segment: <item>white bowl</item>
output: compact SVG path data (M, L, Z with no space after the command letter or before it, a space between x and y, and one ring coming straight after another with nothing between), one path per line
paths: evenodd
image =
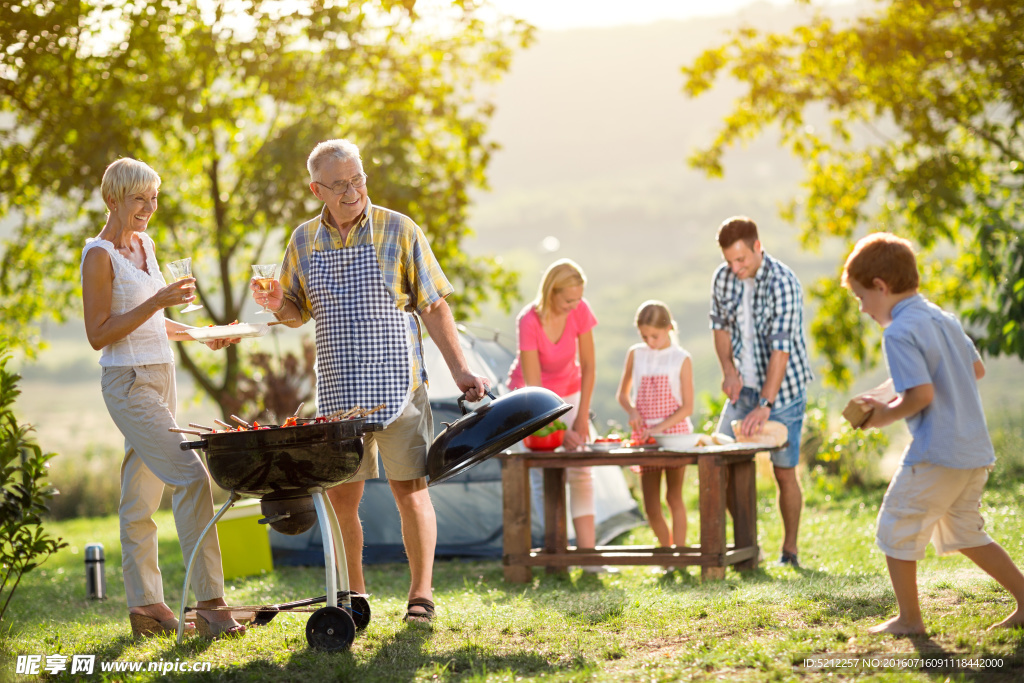
M697 446L699 435L695 433L689 434L673 434L653 435L660 448L668 450L686 450L694 448Z

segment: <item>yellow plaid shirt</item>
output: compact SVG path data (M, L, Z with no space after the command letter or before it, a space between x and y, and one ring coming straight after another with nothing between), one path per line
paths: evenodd
M305 323L312 317L312 308L308 295L307 282L313 252L340 249L370 244L371 224L374 247L386 286L399 309L408 312L418 312L455 291L441 269L424 234L413 220L399 213L373 205L368 200L366 211L345 239L327 220L328 213L325 205L320 215L295 229L286 248L280 275L280 280L286 297L297 306ZM409 338L413 354L413 390L427 381L418 318L410 315Z

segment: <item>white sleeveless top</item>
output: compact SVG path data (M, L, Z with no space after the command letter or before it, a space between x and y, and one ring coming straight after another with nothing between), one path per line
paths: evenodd
M685 360L690 357L689 353L674 343L664 349L652 349L643 342L630 347L633 352L633 380L631 392L635 400L637 390L641 384L641 379L646 376L662 376L667 375L673 398L678 404L682 405L682 398L680 382L680 375L682 366Z
M88 251L95 246L108 251L113 270L111 315L119 315L138 307L166 285L155 256L154 242L143 232L140 237L144 249L148 273L139 269L118 252L111 242L97 238L87 238L82 255L82 265ZM173 363L174 359L166 333L164 314L162 308L126 337L102 348L99 363L102 367L131 366L165 363Z

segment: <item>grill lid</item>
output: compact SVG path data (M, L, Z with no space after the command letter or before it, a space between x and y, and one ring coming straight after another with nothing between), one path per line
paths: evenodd
M465 394L457 400L464 414L449 425L434 440L428 452L428 485L441 483L501 452L570 411L572 407L553 392L545 388L532 386L521 388L496 398L489 393L491 401L469 412L465 405Z

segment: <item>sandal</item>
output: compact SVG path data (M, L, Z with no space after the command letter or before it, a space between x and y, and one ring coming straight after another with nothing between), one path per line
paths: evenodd
M431 600L424 598L414 598L409 600L407 607L407 611L403 619L407 624L422 626L431 626L435 615L435 605ZM422 612L413 612L412 607L421 607L425 610Z
M196 614L196 627L197 631L202 637L210 639L216 639L223 636L240 636L246 633L246 627L238 623L233 619L221 621L210 621L197 611Z
M133 613L129 613L130 622L134 638L139 639L153 636L171 634L176 634L179 624L178 619L173 617L160 621L153 617L143 614ZM189 634L194 633L195 629L194 625L186 624L183 634Z

